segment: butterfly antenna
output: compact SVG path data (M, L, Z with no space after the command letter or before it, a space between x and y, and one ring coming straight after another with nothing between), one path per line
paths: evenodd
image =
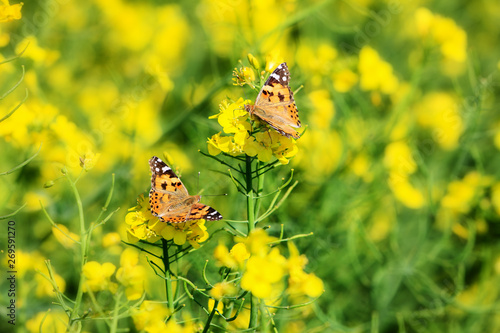
M300 87L296 89L293 93L294 95L298 93L304 86L302 84Z
M197 185L197 189L196 193L199 193L200 189L199 187L200 181L200 177L201 173L199 170L198 174Z
M215 194L209 195L205 195L202 197L213 196L226 196L229 194L225 193L221 193L223 194Z

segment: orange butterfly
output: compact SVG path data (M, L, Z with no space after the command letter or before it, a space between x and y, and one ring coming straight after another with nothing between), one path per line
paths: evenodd
M150 209L153 215L159 217L163 222L178 223L193 220L204 219L212 221L219 220L223 218L221 214L210 206L199 203L200 199L200 195L194 196L189 195L187 190L179 178L166 163L154 155L149 161L150 168L152 173L151 184L151 189L149 194L149 198Z
M252 115L256 116L268 124L281 134L287 137L291 137L298 139L301 135L293 128L300 128L301 126L296 105L293 96L293 94L289 86L290 74L286 63L281 63L271 74L265 83L258 95L254 105L245 105L245 109Z

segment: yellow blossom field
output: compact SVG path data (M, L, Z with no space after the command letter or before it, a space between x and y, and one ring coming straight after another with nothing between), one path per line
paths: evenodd
M499 69L500 2L496 1L298 0L77 1L61 0L26 1L0 0L0 271L0 332L374 332L500 332L500 156Z

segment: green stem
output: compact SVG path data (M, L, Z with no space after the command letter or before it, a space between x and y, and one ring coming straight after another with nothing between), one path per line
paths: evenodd
M262 194L264 186L264 174L266 173L259 173L257 178L258 182L257 181L258 185L256 196L257 195L256 199L254 200L255 202L255 209L254 211L257 216L260 209L261 203L260 198ZM258 162L257 165L257 170L261 168L261 164L263 163Z
M115 295L115 306L113 312L113 316L111 324L109 330L110 333L116 333L117 331L119 315L119 311L121 304L120 306L121 293L117 293L119 294Z
M215 300L213 308L211 312L205 325L204 329L202 333L207 333L209 330L211 322L212 321L217 309L218 305L220 301L219 300Z
M254 196L252 184L252 163L251 159L247 154L246 159L246 181L247 203L248 231L249 236L255 227L255 223ZM250 293L250 300L251 304L250 313L249 328L253 328L257 326L258 318L258 299Z
M251 157L247 155L246 158L246 182L247 202L247 206L248 228L248 233L254 230L255 226L254 221L255 221L254 200L254 196L252 180L252 164Z
M78 209L79 214L80 230L81 243L80 272L83 272L83 268L85 264L87 259L88 243L89 240L86 234L84 215L82 202L78 191L75 184L70 177L66 171L65 175L69 182L72 191L75 197ZM70 328L70 332L77 331L79 330L78 327L73 326L75 319L78 315L81 304L83 293L83 286L84 280L82 275L80 278L75 303L73 310L70 315L69 320Z
M163 254L162 259L164 266L165 278L166 298L167 296L168 307L171 315L174 313L173 294L172 282L171 277L169 257L168 250L168 244L166 240L162 238L162 242Z

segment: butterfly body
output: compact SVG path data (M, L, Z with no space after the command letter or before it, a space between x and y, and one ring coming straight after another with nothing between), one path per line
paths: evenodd
M271 74L260 91L255 101L254 105L245 105L245 109L252 115L257 117L268 124L281 134L287 137L291 137L298 139L301 135L294 129L301 127L297 109L292 92L289 86L290 74L286 63L281 63Z
M191 196L179 178L167 164L154 155L149 161L150 168L152 173L151 183L151 189L149 195L149 202L151 211L153 215L159 217L163 222L178 223L193 220L203 219L215 221L222 219L222 215L210 206L199 203L201 198L199 195Z

